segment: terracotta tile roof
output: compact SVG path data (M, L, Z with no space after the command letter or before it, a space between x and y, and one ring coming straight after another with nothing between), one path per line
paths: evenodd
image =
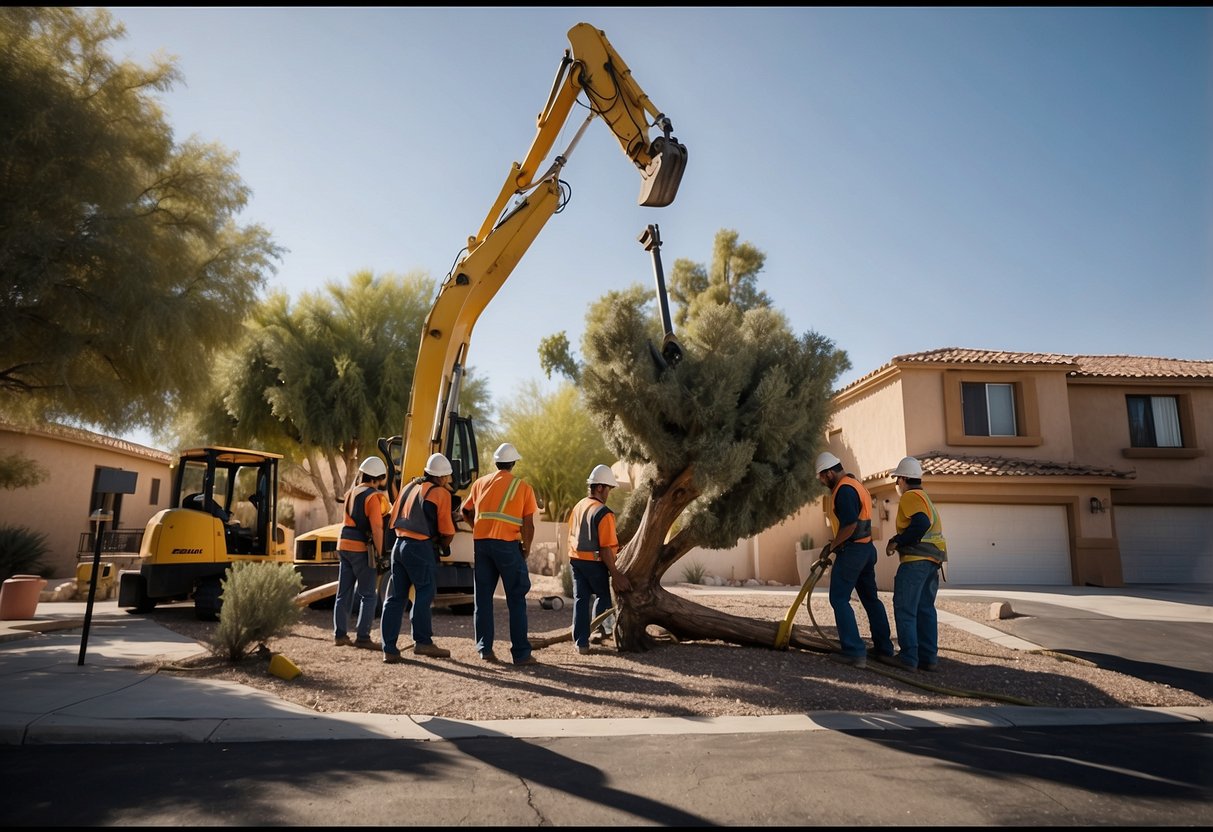
M6 422L0 422L0 427L14 432L61 438L91 444L171 464L174 459L172 455L161 450L79 428L52 423L41 424L37 426L23 426Z
M1070 477L1081 476L1110 477L1118 479L1131 479L1136 477L1136 472L1083 464L989 456L968 456L936 451L915 456L922 464L925 475L1014 477L1033 476L1047 476ZM890 477L893 469L889 468L867 479L876 479Z
M1081 356L1073 356L1078 368L1071 372L1072 376L1095 377L1145 378L1196 378L1213 379L1213 360L1192 360L1118 355L1112 356Z
M947 347L934 350L895 356L887 363L855 380L837 392L850 389L894 366L932 364L989 365L1020 365L1026 367L1052 367L1066 371L1070 377L1105 378L1176 378L1213 380L1213 360L1193 360L1123 355L1076 355L1049 353L1032 353Z

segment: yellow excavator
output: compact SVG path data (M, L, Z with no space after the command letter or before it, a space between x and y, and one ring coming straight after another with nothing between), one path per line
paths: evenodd
M468 358L471 333L478 319L547 223L568 202L569 188L559 177L589 124L599 118L610 128L642 181L638 203L647 207L667 207L675 198L687 161L687 148L673 136L671 120L653 104L601 30L581 22L567 32L571 48L566 49L546 103L538 117L536 134L523 160L513 163L504 183L476 233L472 235L443 282L427 318L415 366L412 388L403 434L378 440L379 450L388 466L389 495L394 502L402 477L420 476L431 453L443 453L452 463L457 527L461 497L480 472L477 446L472 420L459 412L459 398ZM471 613L473 597L473 554L469 535L456 535L456 542L438 565L438 603L445 603L457 612ZM313 533L301 548L312 569L324 558L324 544L336 540L340 524ZM580 100L588 113L565 150L547 162L556 140ZM661 352L673 360L680 352L668 327ZM659 272L658 292L664 310L666 298ZM333 555L332 580L336 581L336 559ZM654 241L641 238L649 251Z

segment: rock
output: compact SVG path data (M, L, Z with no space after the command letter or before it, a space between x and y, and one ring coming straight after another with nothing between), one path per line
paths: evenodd
M1012 609L1011 605L1007 602L995 602L990 605L988 616L990 620L1000 620L1012 618L1015 614Z

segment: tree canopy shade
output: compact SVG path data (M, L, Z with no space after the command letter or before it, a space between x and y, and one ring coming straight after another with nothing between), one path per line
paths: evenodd
M294 305L284 293L274 292L251 310L243 339L217 361L207 404L177 428L184 442L210 441L232 443L272 450L300 463L314 490L321 495L331 523L339 520L338 501L352 483L360 460L377 452L377 439L402 432L420 339L435 290L434 280L418 272L403 276L362 271L353 274L345 285L331 280L321 292L304 293ZM465 409L475 418L487 408L486 384L470 375L460 397Z
M178 146L155 97L181 79L171 60L158 58L149 69L111 59L106 49L126 32L104 9L9 7L0 10L0 252L0 292L4 293L0 328L0 413L16 418L86 422L114 432L140 426L158 429L205 389L213 353L233 341L281 251L260 225L237 226L235 218L247 203L249 190L236 173L235 154L193 138Z

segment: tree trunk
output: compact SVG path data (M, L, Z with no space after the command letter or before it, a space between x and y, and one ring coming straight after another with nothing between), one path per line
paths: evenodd
M620 652L635 652L647 650L655 644L654 635L647 630L650 625L660 626L680 641L716 640L743 646L774 648L782 620L761 621L720 612L673 594L658 585L617 595L618 614L614 638ZM793 625L788 647L831 651L835 646L824 641L811 628Z

